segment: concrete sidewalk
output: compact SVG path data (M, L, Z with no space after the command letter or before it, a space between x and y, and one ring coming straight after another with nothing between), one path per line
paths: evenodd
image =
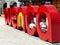
M60 45L60 43L54 43L54 44L44 41L40 39L38 38L40 37L37 37L31 36L26 33L23 32L25 31L20 31L16 29L14 29L14 28L9 26L5 24L4 19L3 17L0 17L0 45Z

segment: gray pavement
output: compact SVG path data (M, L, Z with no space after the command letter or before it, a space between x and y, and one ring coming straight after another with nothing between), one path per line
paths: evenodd
M20 31L16 29L14 29L14 28L7 25L6 25L3 17L0 17L0 45L60 45L60 43L52 43L54 44L41 40L42 39L38 39L40 38L38 37L31 36L24 32L25 31Z

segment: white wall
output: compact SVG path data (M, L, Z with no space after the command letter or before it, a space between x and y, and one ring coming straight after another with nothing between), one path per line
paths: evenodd
M3 5L5 1L4 0L0 0L0 8L2 8L2 14L3 12Z
M6 1L8 4L8 8L10 5L10 3L14 1L14 2L18 2L18 0L0 0L0 8L2 8L2 13L3 11L3 5Z
M17 2L17 6L19 6L19 4L18 0L6 0L4 1L8 3L8 8L9 6L10 5L14 3L12 2Z
M19 0L5 0L5 2L9 2L13 1L17 2Z

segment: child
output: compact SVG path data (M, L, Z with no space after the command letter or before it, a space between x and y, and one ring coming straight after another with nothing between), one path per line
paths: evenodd
M47 31L47 27L46 20L43 16L42 18L42 22L40 22L40 25L43 32L46 32Z
M37 26L35 25L33 20L31 20L31 22L29 26L31 29L35 28Z
M31 21L31 22L29 26L31 29L36 27L36 16L34 16L34 17Z

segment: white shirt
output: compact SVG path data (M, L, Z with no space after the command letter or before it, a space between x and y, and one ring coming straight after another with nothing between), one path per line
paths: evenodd
M48 19L46 17L46 24L48 28Z
M33 19L35 24L36 24L36 17L33 18L35 19Z
M45 32L47 29L43 28L47 26L46 22L40 22L41 29Z
M33 23L32 22L29 26L31 29L37 26Z
M33 28L36 27L36 17L33 18L34 23L31 23L29 26L32 29ZM35 23L35 24L34 24Z

